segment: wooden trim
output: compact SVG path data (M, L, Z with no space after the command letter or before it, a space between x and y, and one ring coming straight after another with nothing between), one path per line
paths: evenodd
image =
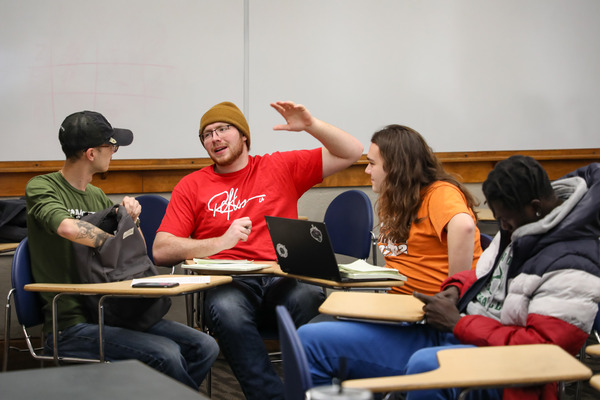
M185 159L152 159L112 160L109 172L95 176L92 183L110 194L123 193L144 193L171 192L176 183L184 176L203 167L211 165L212 161L207 158L189 158ZM568 149L562 150L494 151L468 152L444 152L436 153L447 171L457 175L464 183L482 183L497 162L515 154L529 155L538 160L545 168L551 179L555 179L579 167L594 162L600 162L600 149ZM34 176L60 170L64 161L0 161L0 197L10 197L23 196L26 182ZM357 162L347 169L325 179L318 187L337 187L370 186L370 178L363 172L368 162L364 154Z

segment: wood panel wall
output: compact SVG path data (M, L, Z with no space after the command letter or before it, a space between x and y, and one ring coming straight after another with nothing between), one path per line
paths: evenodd
M193 158L189 159L159 159L113 160L108 172L94 177L93 184L110 194L125 193L146 193L169 192L182 177L200 168L213 164L209 158ZM600 149L569 149L565 150L494 151L472 152L441 152L436 154L443 164L446 170L457 175L464 183L482 183L497 162L515 154L530 155L540 162L553 180L581 166L594 162L600 162ZM10 161L0 162L0 197L12 197L23 196L26 182L34 176L59 170L64 165L62 161ZM366 156L364 156L349 168L325 179L318 187L337 187L370 186L369 176L363 172L367 164Z

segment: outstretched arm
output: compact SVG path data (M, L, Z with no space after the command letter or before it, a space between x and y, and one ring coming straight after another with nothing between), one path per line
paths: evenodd
M277 130L300 131L304 130L321 142L324 146L322 154L323 162L323 178L324 178L346 168L359 159L363 151L363 147L359 140L355 138L348 133L336 127L316 118L302 105L294 103L290 101L279 101L270 105L281 114L288 124L282 125L277 125L272 129Z
M62 221L59 226L57 232L60 236L71 241L90 247L96 248L101 246L111 235L107 233L103 230L88 222L72 218L67 218Z

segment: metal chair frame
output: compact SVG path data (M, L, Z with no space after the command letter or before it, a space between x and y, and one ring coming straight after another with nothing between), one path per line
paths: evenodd
M13 259L11 273L11 281L12 287L7 296L5 311L4 350L4 358L1 370L6 371L8 367L9 352L12 348L21 351L28 351L32 358L41 361L53 361L57 366L64 362L84 363L95 362L101 362L102 359L90 359L74 357L59 357L56 334L54 337L54 352L52 356L43 354L43 348L36 348L33 343L31 335L27 329L43 324L44 320L42 309L42 303L38 293L24 291L24 286L33 282L29 254L28 239L24 238L17 247ZM11 317L13 304L27 344L27 349L19 349L10 346ZM53 306L56 311L56 296L53 302ZM100 342L100 354L104 353ZM42 335L42 345L44 342L44 335ZM56 327L56 320L52 324ZM53 318L56 319L56 312Z

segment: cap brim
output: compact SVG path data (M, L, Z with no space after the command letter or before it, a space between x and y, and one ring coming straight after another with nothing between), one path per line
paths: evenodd
M111 137L117 142L113 144L115 144L119 146L127 146L131 144L133 140L133 134L131 130L125 129L113 128L113 133Z

